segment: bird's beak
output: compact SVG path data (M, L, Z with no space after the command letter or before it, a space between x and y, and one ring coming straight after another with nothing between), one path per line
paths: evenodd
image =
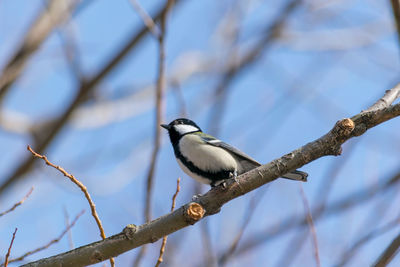
M170 130L171 127L169 125L165 124L163 124L159 125L167 130Z

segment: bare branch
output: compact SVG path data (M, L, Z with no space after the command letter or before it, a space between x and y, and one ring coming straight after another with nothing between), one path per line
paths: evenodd
M394 18L396 26L398 38L399 43L400 45L400 1L398 0L391 0L392 7L393 11Z
M82 210L74 219L63 231L58 237L52 240L43 246L35 249L24 254L16 258L10 260L9 262L16 262L24 260L26 257L41 251L46 249L55 243L59 242L63 237L75 224L80 217L84 214L85 210Z
M24 203L24 202L31 194L34 188L35 187L31 187L31 188L28 192L24 197L24 198L20 200L20 201L16 203L9 209L1 213L0 212L0 217L1 217L6 214L12 211L19 206Z
M157 39L159 39L162 33L154 21L151 17L146 11L140 4L137 0L130 0L131 3L133 7L149 30L154 36Z
M319 255L318 243L315 226L312 217L311 212L308 201L302 186L303 185L299 184L300 192L301 197L302 197L304 208L306 214L307 220L312 236L313 243L314 249L314 253L316 262L316 266L319 267L321 266Z
M266 50L281 33L286 21L290 16L300 5L302 1L300 0L289 0L272 24L266 26L261 33L262 37L252 48L241 56L233 57L228 59L228 63L226 69L222 75L220 80L215 88L215 95L214 97L217 101L214 106L218 110L213 112L214 116L210 121L215 121L215 125L219 125L224 109L224 102L226 90L234 80L238 76L258 61Z
M5 257L5 259L4 266L7 267L9 262L9 258L11 251L12 246L15 238L16 233L18 229L19 228L15 228L15 230L12 237L7 253Z
M376 267L384 267L388 265L396 254L398 253L400 246L400 235L399 233L396 237L390 244L383 252L379 257L376 262L373 266Z
M166 31L166 25L168 13L174 2L174 0L168 0L164 11L161 16L161 27L159 36L158 41L159 48L158 61L158 72L156 84L156 97L155 101L156 111L156 118L154 128L154 138L153 142L154 144L150 162L149 172L147 173L144 216L147 223L151 220L152 206L152 195L154 179L154 174L158 156L159 149L161 144L161 130L160 125L163 121L164 105L165 83L165 46L164 42ZM140 262L144 255L146 250L145 245L141 249L134 262L134 266L139 266Z
M166 241L167 243L167 237L169 236L164 236L163 238L162 245L161 245L159 257L155 266L158 267L163 261L163 255L165 251ZM173 212L175 208L176 198L178 194L180 191L180 178L177 179L177 184L176 191L173 196L172 199L171 213L172 212Z
M64 211L64 215L66 227L68 227L70 224L69 215L67 210L65 206L63 210ZM73 241L72 236L72 232L70 231L68 231L68 238L69 248L72 249L75 247Z
M44 10L42 14L40 14L26 35L21 45L13 56L6 65L0 77L0 101L1 101L12 85L23 71L29 59L37 50L55 28L62 23L68 18L78 1L65 1L51 0L46 10Z
M158 153L161 142L161 130L160 125L162 121L164 111L164 107L165 81L165 46L164 48L165 30L166 18L173 1L169 0L167 4L165 11L161 17L161 33L159 39L158 38L159 44L158 72L156 86L156 97L155 101L156 109L156 117L154 129L155 130L154 139L154 144L149 171L147 175L146 199L145 214L146 222L150 221L151 217L151 199L153 183L155 167L157 161Z
M261 201L262 196L265 194L265 189L264 191L260 191L252 197L249 204L247 208L247 211L244 217L243 223L240 227L239 231L233 241L229 248L223 253L219 256L218 261L218 266L224 266L235 252L241 239L242 239L244 232L249 224L254 214L257 207L257 206ZM269 187L265 187L266 190Z
M374 238L375 238L398 226L400 221L400 218L396 218L395 220L391 221L383 226L375 229L358 239L343 255L341 259L339 264L335 265L338 266L343 266L354 256L355 252L365 244Z
M65 110L63 114L50 123L50 126L45 128L45 131L41 132L41 138L35 146L38 153L43 153L44 151L63 127L69 119L72 114L75 110L88 96L105 77L124 59L126 55L134 50L143 38L148 32L147 27L142 27L141 29L133 34L126 44L122 46L112 58L101 68L99 72L90 79L85 82L81 83L80 87L75 97L70 104ZM5 178L0 186L0 194L6 190L10 185L17 181L27 172L31 169L33 162L33 157L29 157L21 163L10 176ZM167 5L164 5L157 13L154 17L154 21L160 19ZM175 3L180 3L180 0L175 0Z
M56 169L61 172L64 176L70 179L73 183L77 185L84 194L89 204L93 218L94 218L99 229L101 238L104 240L106 237L101 221L98 215L96 210L95 205L85 185L84 185L71 174L67 172L61 167L53 164L54 163L49 162L46 156L36 153L28 144L27 148L33 155L34 156L39 158L45 161L46 165L48 165ZM112 266L114 266L114 261L111 257L110 261Z
M340 155L342 144L353 137L362 135L369 129L400 115L400 103L389 107L373 111L365 112L356 115L351 118L338 121L332 129L325 135L284 156L241 175L235 180L231 179L226 182L225 186L217 186L193 202L188 203L175 211L140 226L129 225L120 233L103 240L83 246L74 250L24 265L25 266L53 266L61 264L78 266L96 263L148 243L156 241L163 236L168 235L190 225L194 224L204 217L218 213L224 204L278 178L289 171L296 169L321 157L331 155Z
M400 97L400 84L399 82L396 86L391 89L386 91L384 96L381 98L376 102L369 108L366 110L364 111L366 112L376 110L390 106L394 101Z

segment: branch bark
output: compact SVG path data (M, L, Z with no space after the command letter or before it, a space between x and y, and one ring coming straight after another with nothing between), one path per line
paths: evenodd
M152 243L163 237L195 223L207 216L218 213L224 204L278 178L289 171L296 169L321 157L332 155L336 156L341 154L341 145L351 138L362 135L369 129L400 115L400 104L390 105L396 99L392 99L378 109L374 104L371 108L352 117L340 120L335 125L327 134L279 158L239 176L236 183L233 179L227 181L226 185L215 187L195 201L188 203L175 211L140 226L129 225L120 233L101 241L95 242L61 254L29 263L22 266L83 266L96 263L118 255L132 249L148 243ZM400 87L396 87L386 92L397 93Z

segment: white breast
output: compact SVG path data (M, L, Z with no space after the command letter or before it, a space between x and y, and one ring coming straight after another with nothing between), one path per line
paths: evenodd
M179 143L180 150L183 156L190 161L197 167L200 169L205 170L218 172L222 169L228 170L230 169L237 170L237 165L236 161L232 155L228 152L222 148L217 147L207 144L206 145L198 135L189 134L182 137Z

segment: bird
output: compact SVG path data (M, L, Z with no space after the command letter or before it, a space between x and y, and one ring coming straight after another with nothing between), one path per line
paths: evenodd
M235 178L240 175L260 166L261 164L243 152L232 146L208 134L204 133L198 125L192 120L185 118L178 118L167 124L161 124L160 126L167 129L177 162L181 168L185 173L199 182L205 184L209 184L212 188L231 178ZM282 176L283 178L300 181L307 181L308 174L302 171L294 170Z

